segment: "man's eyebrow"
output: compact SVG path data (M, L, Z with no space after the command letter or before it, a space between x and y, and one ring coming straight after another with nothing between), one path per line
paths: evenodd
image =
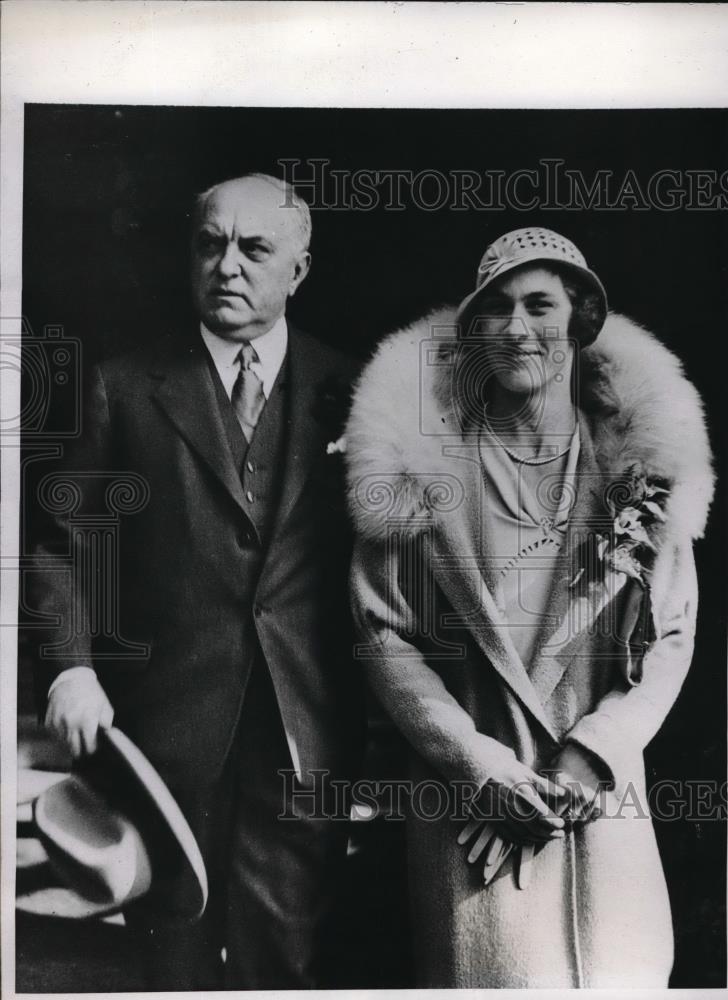
M224 228L219 226L214 223L204 223L200 226L199 235L204 235L227 238L227 234ZM271 242L266 236L257 234L249 235L237 235L236 242L247 244L259 244L267 246L272 246Z
M238 242L249 243L259 243L267 246L271 246L270 240L266 237L262 235L242 235L238 237Z
M527 299L551 299L554 297L552 293L544 290L536 290L526 294L524 297Z

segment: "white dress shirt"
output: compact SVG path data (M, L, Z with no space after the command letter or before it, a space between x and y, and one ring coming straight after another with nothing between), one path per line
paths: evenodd
M251 364L250 368L260 379L266 400L268 399L285 357L288 339L288 332L285 317L281 316L269 331L250 341L258 356L258 361ZM238 341L231 341L219 336L200 323L201 335L209 351L227 394L231 398L234 385L240 371L240 363L236 360L243 344Z

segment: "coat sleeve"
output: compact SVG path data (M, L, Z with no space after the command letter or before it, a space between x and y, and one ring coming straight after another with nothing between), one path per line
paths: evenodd
M413 748L448 780L474 783L479 788L486 782L495 758L516 756L511 748L477 731L473 719L448 691L440 676L429 666L417 645L418 620L416 614L400 588L399 577L400 550L383 542L358 539L355 546L351 574L353 612L360 640L357 654L380 701Z
M697 581L691 542L687 540L664 547L656 562L651 587L656 634L655 640L645 653L641 670L635 680L609 692L599 701L593 712L582 717L566 736L566 740L581 746L597 756L606 769L615 791L621 788L631 779L635 761L659 729L678 695L690 665L693 651L697 605Z
M26 592L28 604L41 623L33 632L32 640L35 688L39 711L43 712L48 690L54 679L65 669L80 666L92 666L92 644L88 602L90 581L82 569L88 565L87 540L83 532L74 532L74 517L80 513L92 514L104 509L104 487L100 473L113 468L109 453L109 410L105 386L100 370L94 366L83 387L81 435L65 445L63 455L56 465L37 485L35 507L39 515L33 529L32 554Z

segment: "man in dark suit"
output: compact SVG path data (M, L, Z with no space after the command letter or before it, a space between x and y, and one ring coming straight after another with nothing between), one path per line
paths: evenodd
M83 435L65 458L62 475L78 496L78 505L50 519L34 577L37 611L56 616L60 628L39 659L40 687L47 696L46 722L78 755L94 752L98 728L116 724L131 736L160 772L179 801L201 845L210 881L210 901L203 921L191 928L173 923L162 904L143 901L126 914L147 961L151 989L297 988L323 985L327 927L347 840L341 801L333 809L313 771L344 781L355 773L362 735L361 701L351 656L346 584L349 548L339 450L344 413L337 410L353 374L349 361L288 325L284 308L309 271L310 214L291 188L271 176L252 174L216 185L197 199L192 234L192 291L198 319L191 330L94 368L86 390ZM50 571L47 556L78 547L73 565L89 565L88 542L72 531L79 510L90 516L108 501L108 476L117 472L140 484L138 510L120 523L119 558L102 581L100 599L115 606L113 630L94 628L91 606L97 580Z

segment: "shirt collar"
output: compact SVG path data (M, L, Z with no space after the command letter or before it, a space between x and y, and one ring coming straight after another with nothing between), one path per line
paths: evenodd
M250 341L258 356L258 362L251 366L261 379L265 396L268 397L282 365L287 350L288 330L285 316L281 315L270 330ZM241 341L231 341L219 336L200 323L201 334L218 370L237 368L236 358L242 346Z

